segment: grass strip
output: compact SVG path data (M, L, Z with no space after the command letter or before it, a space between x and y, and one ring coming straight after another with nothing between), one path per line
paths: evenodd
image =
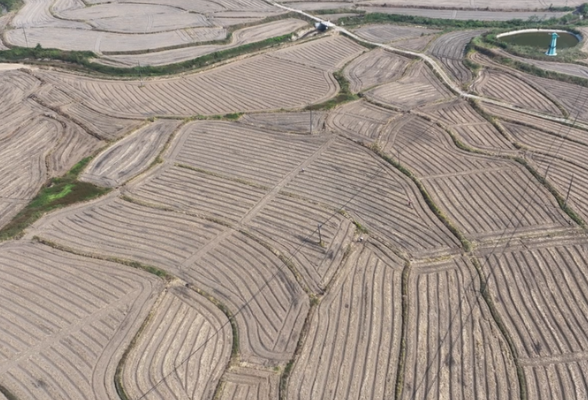
M280 36L236 47L218 51L189 60L177 63L158 66L140 66L129 68L116 67L92 62L97 56L91 51L68 51L56 49L46 49L38 45L34 48L14 47L8 50L0 51L0 62L18 62L25 61L30 64L41 64L55 66L67 67L85 72L91 72L118 77L141 77L171 75L198 69L252 52L278 46L291 40L291 34Z
M349 81L344 77L343 70L339 70L333 74L340 87L338 94L333 98L322 103L307 106L304 110L330 110L334 108L339 105L359 99L359 96L351 92L349 86Z
M5 396L7 400L19 400L17 396L15 395L5 387L1 385L0 386L0 394L4 395L4 398Z
M0 231L0 241L21 237L24 230L43 215L49 211L96 198L109 192L112 189L99 187L90 183L77 181L78 176L91 159L91 157L86 157L78 163L67 173L63 177L53 178L41 188L35 198L23 209L5 226Z
M472 257L471 260L477 271L480 279L480 292L489 309L493 319L505 340L511 353L516 368L519 385L519 396L520 400L528 400L528 393L526 379L523 369L519 361L519 356L513 340L508 331L498 311L495 306L489 291L488 288L488 283L483 271L482 267L477 258Z
M406 355L406 340L408 333L408 305L409 307L408 299L409 295L408 288L411 266L409 261L407 261L404 266L402 273L401 300L402 313L401 314L401 338L399 354L397 364L397 369L395 389L395 399L401 399L404 386Z
M458 228L454 226L451 222L443 213L435 203L430 195L424 186L416 176L409 170L397 161L383 152L381 149L375 146L366 146L365 143L358 143L372 150L388 163L412 180L417 187L430 209L445 226L460 242L465 252L469 252L472 248L471 243L461 232Z

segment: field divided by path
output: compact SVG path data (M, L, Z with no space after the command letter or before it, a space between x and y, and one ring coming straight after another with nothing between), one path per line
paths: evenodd
M406 58L382 49L376 49L366 53L352 61L345 69L344 73L346 77L350 82L350 88L352 92L356 93L372 87L393 81L400 78L409 64L410 60Z
M472 77L471 71L463 63L464 56L466 46L472 38L481 34L484 30L475 30L473 31L458 31L445 34L441 36L433 42L427 52L439 60L442 64L458 82L463 83L470 81Z
M317 111L293 112L284 113L280 112L247 114L241 117L238 121L242 123L272 130L276 130L285 132L302 133L311 133L311 123L312 125L312 133L323 133L325 129L325 121L327 116L327 112Z
M234 316L238 326L239 338L239 356L241 361L267 366L275 366L287 362L293 355L309 306L308 297L298 284L293 274L283 262L269 250L257 241L248 236L238 232L229 234L192 260L188 260L182 268L181 274L189 282L211 294L226 306Z
M331 289L322 299L314 314L300 354L295 363L288 383L287 399L389 399L393 397L396 381L397 364L401 338L401 290L402 260L376 249L369 244L356 249L349 258Z
M88 204L83 204L54 213L39 221L31 230L31 235L37 235L62 245L87 253L136 261L176 272L180 264L224 229L221 225L210 223L197 218L143 206L110 196Z
M493 321L489 309L480 295L479 277L473 265L465 259L457 259L422 265L416 265L412 268L408 285L409 299L408 323L406 341L406 357L404 377L403 399L411 400L436 398L465 399L481 398L486 399L515 399L519 393L516 369L504 338Z
M376 141L385 134L384 129L391 120L399 116L399 113L382 108L362 100L346 104L333 110L329 115L327 121L328 126L335 132L344 134L350 137L357 137L369 139Z
M137 398L146 393L144 399L149 400L180 398L189 399L212 399L217 384L229 360L231 350L232 336L231 327L225 315L208 300L183 286L174 286L167 290L161 301L156 307L148 324L135 343L124 364L122 382L126 392L132 398ZM153 386L164 378L163 382L151 390Z
M396 41L408 39L439 33L439 30L408 26L404 26L385 24L367 25L354 30L352 31L361 38L371 42L382 43L388 43Z
M432 117L448 127L454 132L458 134L462 141L471 146L477 148L489 150L515 150L514 146L489 122L482 117L466 102L462 100L454 101L421 109L421 111Z
M535 366L525 366L524 369L526 375L528 376L529 398L541 400L561 399L580 400L586 398L588 391L588 360L584 359L580 361L564 363L558 363Z
M10 243L0 246L0 272L2 276L0 295L3 305L0 309L0 384L20 399L96 399L115 398L114 374L122 353L147 314L162 286L159 280L145 273L115 264L85 258L54 250L46 246L27 243Z
M278 373L257 369L240 367L231 369L224 374L223 379L223 389L219 400L276 400L279 396L279 383L280 377Z
M173 120L158 120L135 132L112 146L93 159L81 175L80 179L99 185L109 187L117 186L137 175L148 167L155 159L174 130L180 125L181 121Z
M298 175L284 190L309 200L316 201L347 212L370 232L379 235L394 246L412 254L430 253L453 251L457 245L456 240L427 207L417 189L409 179L372 155L369 151L345 139L338 139L322 156L308 166L304 173Z

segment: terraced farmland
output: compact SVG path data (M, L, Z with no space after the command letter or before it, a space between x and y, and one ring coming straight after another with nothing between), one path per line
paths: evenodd
M0 385L19 398L52 399L95 399L116 398L117 394L114 385L114 373L123 351L149 311L162 285L159 281L145 273L106 262L89 259L54 250L46 246L22 243L13 243L0 246L1 295L3 306L0 310L2 325L0 332Z
M476 30L472 31L461 31L453 32L443 35L433 42L432 46L426 51L441 61L441 62L457 81L464 83L469 81L473 78L471 72L463 63L464 54L466 46L472 38L481 34L483 30Z
M126 393L133 398L138 398L145 394L144 399L167 399L174 398L205 399L213 397L217 383L229 359L232 339L231 327L225 315L205 298L182 286L175 286L166 292L147 326L125 361L122 380ZM164 383L151 390L153 383L161 380L165 377Z
M155 159L174 130L180 125L180 121L174 120L159 120L135 132L100 154L90 163L81 176L82 180L109 187L117 186L137 175L149 166Z
M588 91L586 91L584 87L574 84L536 77L530 77L529 79L548 93L568 111L572 118L577 118L581 121L588 121L588 114L587 109L585 106L588 99Z
M303 133L311 133L324 132L326 125L326 119L327 113L318 111L300 112L276 113L265 113L247 114L240 118L240 122L258 127L288 132Z
M480 78L474 83L474 89L487 97L503 100L507 103L515 105L521 108L558 116L562 115L561 111L553 102L553 101L525 82L509 74L502 72L490 70L486 70L481 73ZM543 88L542 86L537 86Z
M327 123L333 130L353 137L357 136L376 140L381 137L386 126L395 118L399 117L398 113L381 108L364 101L356 101L342 106L338 108L330 114Z
M380 25L368 25L355 30L353 32L362 38L372 42L383 43L387 43L439 33L438 30L415 27L407 26L399 26L384 24Z
M378 85L393 81L400 78L409 64L409 60L403 57L381 49L377 49L366 53L353 61L346 67L344 72L346 77L350 82L350 88L352 92L356 93L372 87Z
M300 355L294 366L287 390L287 399L358 399L362 398L379 399L388 399L394 396L397 361L400 347L401 315L401 260L383 253L369 246L360 246L347 261L342 274L322 301L314 315Z
M224 376L223 389L220 400L270 400L278 397L279 387L279 375L275 373L257 369L247 368L240 368L228 371Z
M367 97L381 103L405 110L446 99L450 98L453 94L444 85L440 83L431 71L421 62L420 62L410 69L409 73L397 81L383 85L371 90L366 93Z
M460 399L481 398L487 399L514 398L518 395L518 381L513 358L509 353L505 339L492 321L490 311L485 303L478 297L479 281L475 269L466 259L457 259L443 262L415 267L409 282L409 293L414 294L413 301L409 302L408 331L406 347L406 366L402 399L419 399L442 398Z
M154 116L169 116L216 115L237 112L245 112L295 108L306 106L310 103L319 103L335 95L338 87L333 77L325 71L277 57L262 55L226 65L200 74L188 75L184 77L150 81L143 83L139 81L110 81L55 72L38 72L37 74L61 88L70 95L82 99L83 104L92 109L106 115L126 118L144 118Z

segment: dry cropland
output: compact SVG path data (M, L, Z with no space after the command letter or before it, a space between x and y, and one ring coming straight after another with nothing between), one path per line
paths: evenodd
M370 15L411 15L459 21L480 20L489 24L530 17L535 21L563 16L581 2L562 1L445 0L289 1L281 4L260 0L24 0L10 11L0 0L0 58L13 51L59 49L62 54L93 54L83 62L30 56L0 66L0 400L360 400L588 400L588 68L585 64L532 60L500 50L474 48L469 44L492 29L481 24L461 28L385 22L348 23ZM334 21L325 32L314 28L316 20Z

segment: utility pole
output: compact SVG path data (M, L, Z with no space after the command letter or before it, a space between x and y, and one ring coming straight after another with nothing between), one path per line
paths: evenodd
M574 174L573 174L571 178L569 186L564 203L564 206L567 206L567 204L572 187L573 186Z
M29 47L28 43L28 39L26 33L24 25L22 28L26 44L26 47Z
M321 227L321 224L318 224L318 228L319 240L319 245L322 245L323 241L322 243Z

